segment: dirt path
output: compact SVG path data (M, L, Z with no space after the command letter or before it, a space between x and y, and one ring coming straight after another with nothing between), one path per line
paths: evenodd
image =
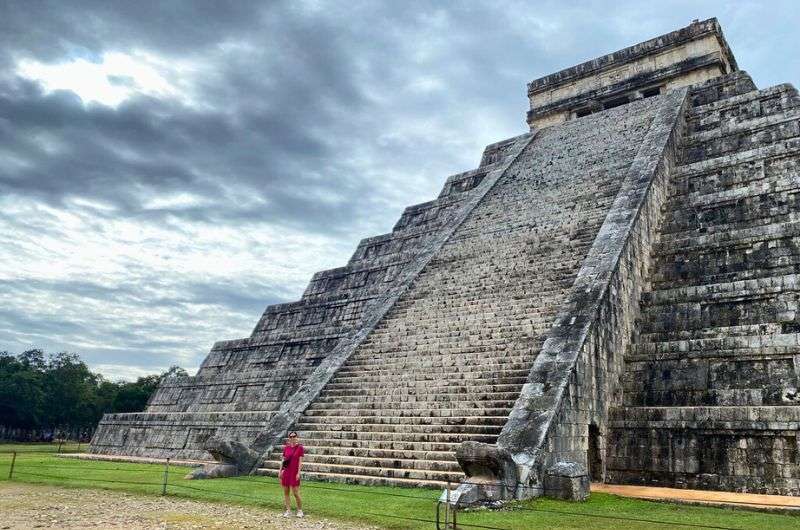
M703 490L680 489L643 486L619 485L592 483L590 491L610 493L621 496L652 500L663 500L699 504L739 506L754 508L791 510L800 510L800 497L796 497Z
M302 519L282 517L280 512L253 507L211 503L170 497L152 497L119 492L85 489L73 489L5 482L0 485L0 530L42 528L104 528L148 529L254 528L326 529L332 530L368 527L330 521L311 516Z

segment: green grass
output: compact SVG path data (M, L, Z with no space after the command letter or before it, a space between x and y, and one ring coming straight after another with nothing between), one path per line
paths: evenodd
M65 453L85 452L88 448L89 444L69 440L59 444L58 442L26 443L17 443L13 444L7 443L0 443L0 452L8 452L15 451L19 453L56 453L60 452Z
M757 529L779 529L800 528L800 517L735 509L701 507L652 502L596 493L585 503L575 503L545 499L515 503L500 511L481 510L458 513L459 526L476 525L506 529L551 528L609 529L708 528ZM147 495L161 494L164 465L157 465L75 460L56 457L57 445L10 445L0 445L0 481L7 480L11 458L5 451L18 450L13 481L45 484L66 487L111 489ZM306 511L312 515L401 529L428 529L433 527L438 491L429 490L355 486L305 481L302 490ZM171 466L167 491L171 495L208 501L255 505L282 511L282 492L275 479L264 477L248 477L186 482L183 478L190 468Z

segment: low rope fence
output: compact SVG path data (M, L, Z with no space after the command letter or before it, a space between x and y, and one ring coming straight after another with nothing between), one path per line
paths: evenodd
M273 507L278 503L277 499L269 501L265 495L254 495L199 486L207 481L181 482L170 481L170 477L175 477L176 467L168 458L162 466L155 464L122 463L118 466L109 465L86 467L81 460L75 460L73 465L40 461L29 462L29 457L33 455L52 458L54 451L42 451L24 450L18 451L0 452L0 465L8 464L8 474L0 478L10 481L18 479L25 481L26 477L35 481L74 481L100 485L147 486L164 496L169 495L186 496L193 492L202 493L204 498L215 499L247 500L262 505ZM359 486L337 487L331 483L303 482L302 490L323 490L346 494L372 495L377 501L382 497L395 497L430 502L430 517L415 517L379 512L362 512L363 515L391 520L433 524L439 530L463 528L474 528L490 530L511 530L513 529L464 521L465 511L431 496L417 495L412 493L394 492ZM743 530L733 527L708 525L670 520L593 513L577 510L560 510L544 507L532 507L514 503L504 513L535 512L569 518L585 518L590 526L592 519L678 528L704 528L718 530ZM281 487L277 478L259 477L230 477L226 479L216 479L212 483L245 481L251 485L272 488ZM725 503L751 506L787 508L779 504L729 501ZM120 479L92 477L93 472L112 472L124 474ZM517 488L523 489L530 488L544 494L543 488L517 483ZM472 484L486 486L505 486L505 483L481 483L463 482L459 484ZM80 474L59 475L57 471L74 472L79 470ZM453 491L458 483L448 484L446 492ZM270 497L276 497L275 491L269 493ZM186 470L185 466L179 466L182 472ZM47 470L55 470L51 475Z

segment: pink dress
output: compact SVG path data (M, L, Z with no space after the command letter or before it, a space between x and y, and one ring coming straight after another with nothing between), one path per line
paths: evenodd
M295 487L300 485L300 482L297 477L300 463L300 459L304 454L304 447L300 444L295 445L297 446L285 445L283 451L283 460L288 460L288 465L283 469L283 473L280 481L282 486L286 487L287 486Z

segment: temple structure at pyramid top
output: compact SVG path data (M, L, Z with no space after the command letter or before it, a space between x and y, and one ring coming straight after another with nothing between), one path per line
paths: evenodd
M689 26L528 82L528 96L531 104L526 119L531 128L548 126L625 104L638 99L651 97L679 88L693 85L737 71L737 64L716 18L701 21L695 21Z
M281 463L280 445L288 430L297 430L307 450L302 472L308 479L414 487L438 487L461 482L447 498L459 504L540 495L583 499L591 481L800 495L800 100L794 86L784 84L759 90L738 66L716 19L710 19L535 80L528 85L530 132L486 146L479 167L446 178L438 198L407 207L391 232L363 239L346 265L314 274L300 301L268 306L249 337L217 342L193 378L164 381L141 413L105 415L90 446L94 454L192 459L209 462L194 478L253 473L276 475Z

